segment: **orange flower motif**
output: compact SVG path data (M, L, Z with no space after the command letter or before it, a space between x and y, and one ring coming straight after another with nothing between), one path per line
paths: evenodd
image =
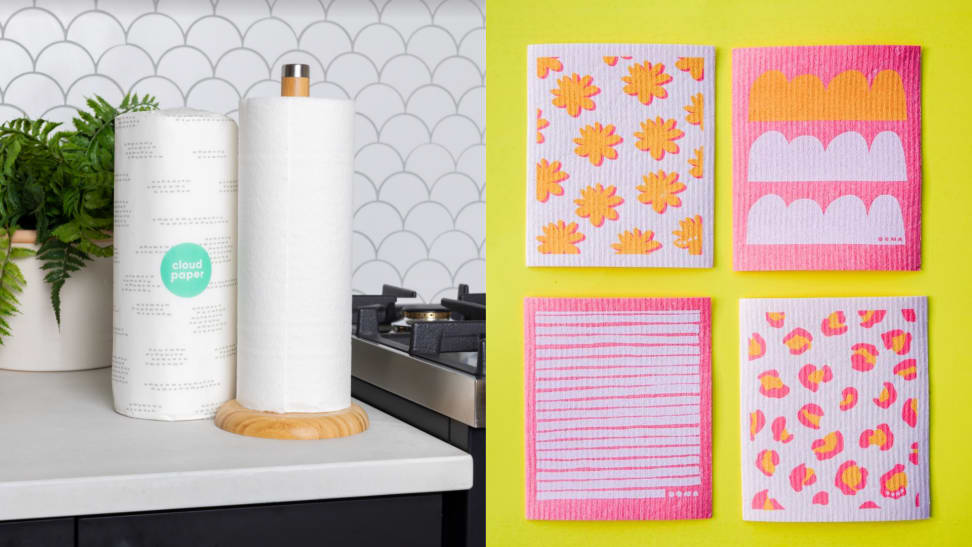
M545 79L548 75L550 71L558 72L562 71L563 66L558 57L539 57L537 60L537 76L542 79Z
M687 114L685 119L689 124L699 126L700 130L704 130L704 99L702 93L697 93L691 97L691 104L687 105L683 107Z
M686 249L690 255L702 255L702 218L699 214L693 217L688 217L681 220L680 225L681 230L673 231L673 234L679 238L674 241L674 245L679 248Z
M536 142L539 144L545 142L545 138L541 131L550 126L549 121L542 117L542 110L538 108L537 111L537 129Z
M684 132L676 128L676 122L673 118L666 121L657 116L655 121L650 120L641 121L642 132L635 132L634 135L639 139L636 143L636 147L641 150L650 152L654 160L661 160L666 152L674 154L679 152L679 146L672 141L683 138Z
M668 206L681 207L681 200L676 194L685 190L686 185L678 181L678 172L668 173L661 169L657 173L651 173L647 176L642 177L645 183L636 187L641 192L638 198L641 203L650 204L657 213L664 213Z
M541 243L538 247L539 252L545 254L580 254L580 250L574 245L586 239L583 233L577 232L578 225L574 221L567 224L565 221L561 220L555 223L553 222L543 227L544 235L537 236L537 240Z
M613 67L617 65L618 61L621 59L629 60L633 57L629 56L603 56L602 58L603 62L609 66Z
M558 81L558 88L550 92L555 96L551 103L558 108L565 108L570 116L577 117L582 110L595 110L595 104L591 97L601 92L599 87L592 85L593 77L588 75L582 77L574 73L570 76L562 76Z
M650 105L655 97L662 99L667 98L668 94L663 86L671 81L672 77L664 72L664 64L660 63L653 65L646 60L643 64L636 63L628 67L629 75L621 78L626 84L622 91L629 95L636 96L643 105Z
M704 77L704 58L700 57L680 57L675 64L676 68L682 71L689 72L692 78L700 82Z
M541 202L546 202L551 194L558 196L563 195L564 191L560 184L563 181L569 178L568 173L561 171L561 162L557 161L550 163L545 159L541 159L536 166L536 199Z
M609 125L604 126L597 122L592 125L588 125L580 129L580 137L573 140L578 145L575 149L575 153L579 156L588 158L592 165L600 166L604 158L613 159L618 158L618 153L613 147L623 141L622 137L615 135L615 125Z
M596 186L588 186L581 190L581 198L573 200L578 206L576 213L579 217L588 218L595 227L600 227L606 219L611 220L616 220L620 217L614 208L625 201L616 195L616 186L603 187L599 182Z
M688 162L691 167L689 174L696 178L702 178L703 174L703 168L704 164L703 159L703 147L701 146L694 150L694 158L688 159Z
M611 245L615 250L617 254L648 254L662 247L662 244L653 240L654 232L650 230L646 230L643 232L637 228L619 234L619 243L615 243Z

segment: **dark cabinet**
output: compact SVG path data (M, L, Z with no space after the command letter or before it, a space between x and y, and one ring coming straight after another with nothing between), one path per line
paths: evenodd
M290 547L315 546L400 546L435 547L443 544L443 493L424 494L227 507L37 520L0 522L0 547L138 547L149 546L240 547L284 545Z
M75 518L60 518L10 521L0 521L0 547L75 547Z

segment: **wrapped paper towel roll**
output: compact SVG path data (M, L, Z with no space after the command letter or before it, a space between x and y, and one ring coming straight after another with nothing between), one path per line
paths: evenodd
M112 382L116 411L132 417L165 420L198 419L213 416L220 404L232 398L235 386L236 334L236 272L237 126L231 118L190 108L126 114L116 119L115 150L114 300Z
M329 412L350 407L351 261L351 191L353 136L353 107L351 102L297 96L247 99L240 105L239 280L239 340L237 401L248 409L276 412Z

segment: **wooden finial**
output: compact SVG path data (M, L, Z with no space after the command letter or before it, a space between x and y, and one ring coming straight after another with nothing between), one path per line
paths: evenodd
M281 96L308 97L310 85L309 74L310 67L306 64L286 64L282 66L281 83Z

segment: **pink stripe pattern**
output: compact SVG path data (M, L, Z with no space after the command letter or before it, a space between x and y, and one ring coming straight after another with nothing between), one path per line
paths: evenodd
M663 520L711 518L711 381L710 300L699 298L648 299L641 298L569 299L529 298L525 300L526 473L527 518L538 520Z

